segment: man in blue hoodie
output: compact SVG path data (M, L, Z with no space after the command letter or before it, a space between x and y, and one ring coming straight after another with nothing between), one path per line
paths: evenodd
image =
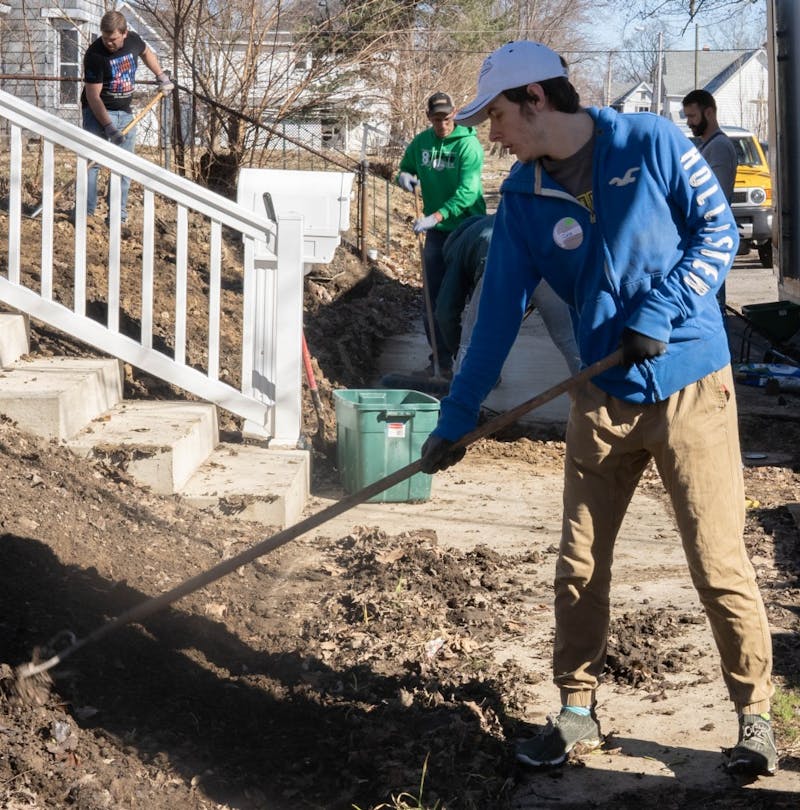
M622 115L611 109L582 108L561 58L544 45L522 41L502 46L483 61L476 99L459 112L458 121L471 125L490 120L490 137L519 158L503 185L484 277L478 319L465 360L442 403L439 423L422 448L422 470L431 473L449 467L465 454L451 445L475 427L481 403L492 387L515 338L528 301L543 278L571 308L581 360L587 366L621 348L624 362L574 390L566 437L563 529L555 577L554 681L561 693L561 711L540 735L518 745L517 760L532 766L560 764L574 746L597 747L602 739L595 712L596 692L606 656L613 551L617 533L642 472L653 458L673 505L690 572L719 650L723 677L739 719L740 736L726 764L733 773L770 774L776 770L777 756L770 719L772 653L767 617L743 540L745 503L736 407L728 346L715 295L731 266L739 243L733 215L709 165L671 122L648 113Z

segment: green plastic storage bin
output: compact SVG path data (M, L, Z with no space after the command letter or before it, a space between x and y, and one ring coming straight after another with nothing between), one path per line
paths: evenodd
M342 485L348 493L352 493L408 465L420 457L422 445L437 423L439 412L439 401L432 396L412 390L372 389L348 389L334 391L335 408L337 424L337 461ZM370 498L369 502L408 502L429 500L432 476L418 473Z

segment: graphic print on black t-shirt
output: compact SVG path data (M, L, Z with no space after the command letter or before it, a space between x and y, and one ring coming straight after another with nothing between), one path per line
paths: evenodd
M590 187L589 190L583 193L576 195L576 199L583 205L591 212L593 213L593 192Z
M132 54L127 53L118 58L109 58L108 65L110 70L111 76L108 86L108 91L114 95L128 95L132 93L134 89L135 83L136 61Z
M96 39L88 48L84 57L84 82L91 84L102 84L100 98L107 110L129 112L131 100L135 89L135 78L138 60L148 47L143 39L133 31L129 31L121 48L113 53L109 52L104 45L101 38ZM81 97L82 106L87 106L84 87Z

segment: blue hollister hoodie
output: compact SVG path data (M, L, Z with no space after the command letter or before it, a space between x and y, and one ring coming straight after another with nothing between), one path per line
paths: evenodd
M583 364L587 366L618 349L625 326L668 344L666 354L625 369L620 365L594 378L593 383L614 397L637 403L655 403L730 362L728 344L716 295L736 255L739 240L734 218L714 175L695 147L671 122L649 113L621 114L609 108L587 108L595 123L592 210L570 195L547 174L540 161L516 164L503 184L484 279L477 323L464 363L443 403L435 434L453 441L475 427L481 402L488 395L517 336L529 298L542 277L569 304Z

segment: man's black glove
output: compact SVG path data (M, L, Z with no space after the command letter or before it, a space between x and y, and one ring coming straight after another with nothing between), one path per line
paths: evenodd
M659 356L665 353L667 349L666 343L647 336L626 327L622 335L621 345L623 352L623 365L628 368L636 363Z
M466 447L453 448L453 442L431 434L421 448L421 468L424 473L431 474L447 469L460 461L466 453Z
M124 143L125 137L116 127L112 122L104 126L104 133L109 141L116 145L121 145Z

